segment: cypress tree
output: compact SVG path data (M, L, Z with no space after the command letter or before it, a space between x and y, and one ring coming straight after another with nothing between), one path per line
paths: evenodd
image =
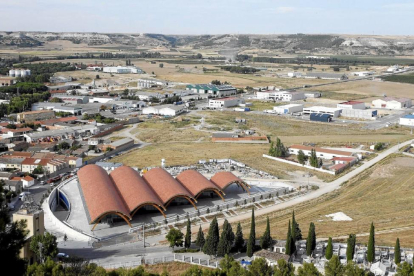
M238 252L241 252L243 249L245 241L244 241L242 229L240 222L239 222L237 226L235 241L234 247L235 247Z
M294 241L295 244L296 242L297 241L302 240L302 236L300 227L295 218L295 213L293 210L292 215L292 228L291 235Z
M356 243L356 235L352 234L350 234L348 239L347 242L347 249L346 251L347 261L352 261L354 256L355 249Z
M203 252L206 254L211 256L215 256L217 252L217 248L219 240L219 230L218 226L217 219L215 216L211 223L209 229L205 244L204 243Z
M371 223L369 241L368 240L367 258L368 262L372 263L375 259L375 229L373 223Z
M188 217L187 222L187 226L185 238L184 242L184 246L185 248L189 248L191 245L191 223Z
M306 252L308 256L310 256L314 250L316 246L316 239L315 226L313 222L311 223L310 223L307 240L306 247Z
M272 239L270 232L270 226L269 217L267 217L267 220L266 229L263 235L260 240L260 245L262 249L266 249L270 246L271 246L273 240Z
M204 234L202 230L201 225L200 225L196 240L196 242L195 242L197 246L198 246L200 250L202 249L205 243L205 241Z
M274 157L275 155L275 151L274 144L273 140L270 145L269 154L269 155Z
M401 256L400 243L399 238L397 238L394 250L394 261L396 265L397 263L397 265L401 263Z
M329 237L328 244L325 252L325 256L327 260L330 260L332 258L333 254L333 248L332 239L333 238Z
M292 245L291 228L291 223L289 219L288 231L287 234L285 249L285 253L286 255L290 255L294 253L292 251L291 253Z
M235 236L232 230L231 224L228 223L227 218L224 222L218 245L217 254L217 255L222 257L226 255L227 254L229 254L233 244Z
M251 226L249 238L247 244L247 252L246 252L248 257L252 257L255 245L256 240L255 227L254 209L253 207L252 210Z

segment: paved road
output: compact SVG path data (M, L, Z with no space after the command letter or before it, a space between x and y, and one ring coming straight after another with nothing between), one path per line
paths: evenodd
M412 143L412 139L408 140L408 141L401 143L386 150L382 152L376 157L370 160L359 167L351 171L345 175L333 181L326 185L311 193L277 205L271 206L271 207L258 210L255 213L256 216L263 215L269 213L287 208L295 205L301 203L317 198L333 191L340 188L341 184L342 184L366 170L385 158L390 155L397 152L399 148L408 145ZM251 214L247 213L234 217L226 218L230 222L236 222L247 219L250 219ZM206 223L202 225L202 229L208 229L210 223Z

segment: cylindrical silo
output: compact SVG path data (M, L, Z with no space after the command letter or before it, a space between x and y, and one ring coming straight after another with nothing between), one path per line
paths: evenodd
M19 69L15 69L15 77L21 77L21 70Z
M21 69L20 72L21 77L25 77L26 75L26 70L25 69Z
M29 76L31 75L31 70L27 69L26 70L26 75Z
M10 70L9 71L9 76L11 77L15 77L15 71L16 70L12 69Z

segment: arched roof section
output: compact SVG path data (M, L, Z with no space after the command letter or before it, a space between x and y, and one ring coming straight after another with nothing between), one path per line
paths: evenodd
M224 201L224 199L221 194L221 189L216 186L200 173L198 171L192 170L187 170L182 172L175 178L195 197L193 198L197 198L202 192L207 191L212 191L216 192Z
M242 187L245 191L249 193L250 186L242 180L230 172L218 172L209 180L222 190L226 188L230 185L235 183L236 184Z
M78 177L86 205L88 209L91 224L99 222L105 214L115 214L119 215L129 223L128 219L131 219L128 210L106 171L102 168L96 165L88 165L78 170Z
M144 181L137 171L129 167L125 166L121 166L112 171L109 175L116 187L124 201L132 217L139 208L140 208L146 205L151 205L155 207L165 216L162 210L165 210L163 204L159 198L156 194L152 189L149 184Z
M168 173L168 172L161 168L153 168L147 172L143 175L143 179L148 183L158 196L161 200L165 207L175 198L180 197L186 198L196 209L193 199L193 195L182 185Z

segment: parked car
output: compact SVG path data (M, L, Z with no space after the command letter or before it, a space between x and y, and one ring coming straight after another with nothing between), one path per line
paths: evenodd
M24 200L26 196L32 194L29 192L22 192L22 194L21 192L18 198L18 199L23 201Z
M42 182L41 180L39 184L41 185L45 185L46 183L46 182L42 180Z
M14 203L10 203L8 206L9 211L14 211L15 210L15 206Z
M59 253L58 253L56 257L57 257L58 260L63 260L65 258L69 258L69 255L65 253L61 252Z

